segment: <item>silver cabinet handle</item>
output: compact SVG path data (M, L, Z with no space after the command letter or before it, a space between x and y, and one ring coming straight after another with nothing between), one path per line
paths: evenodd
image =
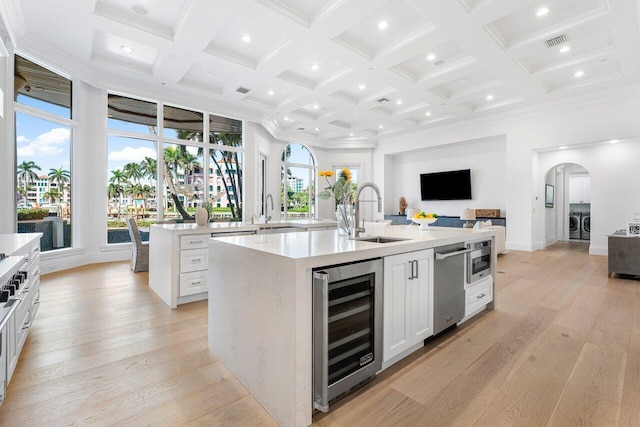
M477 296L478 299L484 298L486 296L483 292L483 294Z
M472 251L471 249L462 249L462 250L446 253L436 253L435 256L437 260L441 260L449 258L449 257L461 255L468 253Z
M409 275L408 280L412 280L414 277L414 265L412 260L411 260L409 261L408 261L411 271Z
M417 279L419 275L418 270L418 261L413 259L412 264L415 265L415 275L414 273L413 278Z
M192 262L201 262L201 258L194 258L193 257Z
M198 240L196 241L190 241L191 244L205 243L204 242L203 240Z

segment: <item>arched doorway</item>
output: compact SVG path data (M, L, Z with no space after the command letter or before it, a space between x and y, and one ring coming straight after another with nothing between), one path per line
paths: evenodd
M554 199L552 205L546 202L545 221L545 234L547 246L557 241L566 241L586 243L590 243L591 223L591 176L587 169L577 163L562 163L551 168L545 176L546 187L553 186Z

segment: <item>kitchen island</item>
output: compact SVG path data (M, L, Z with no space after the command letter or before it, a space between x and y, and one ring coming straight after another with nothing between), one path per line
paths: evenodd
M176 308L177 305L207 299L206 273L208 266L208 239L213 236L230 235L250 235L277 232L326 230L337 227L335 221L323 220L291 220L284 222L272 222L260 224L247 222L215 222L200 226L194 223L180 223L154 224L150 227L149 250L149 287L171 308Z
M419 231L417 226L389 226L384 228L385 236L404 240L379 243L354 240L333 231L213 238L209 246L209 347L237 377L274 418L282 426L304 426L312 423L312 330L312 269L426 250L453 244L494 239L495 231L484 229L459 229L434 227L427 231ZM490 287L494 296L495 282L492 277ZM486 304L486 308L494 308L494 300ZM495 252L492 253L492 265L495 266Z

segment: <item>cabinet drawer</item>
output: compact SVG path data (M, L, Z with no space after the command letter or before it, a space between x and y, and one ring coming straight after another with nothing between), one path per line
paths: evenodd
M479 308L487 304L493 300L493 288L492 284L493 280L491 276L470 287L465 290L465 316L469 315Z
M206 270L208 267L208 249L192 249L190 250L184 250L180 251L180 272L184 273L202 270Z
M209 235L189 235L180 237L180 247L182 250L187 249L191 249L208 248L208 243Z
M180 274L180 289L179 296L185 296L204 292L208 291L206 284L206 279L207 271L200 271L198 272L190 273L186 273Z

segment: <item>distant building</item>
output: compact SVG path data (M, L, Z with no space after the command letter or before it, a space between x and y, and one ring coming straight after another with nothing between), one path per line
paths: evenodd
M290 191L296 192L300 192L304 190L304 182L301 178L293 177L288 177L288 187Z

